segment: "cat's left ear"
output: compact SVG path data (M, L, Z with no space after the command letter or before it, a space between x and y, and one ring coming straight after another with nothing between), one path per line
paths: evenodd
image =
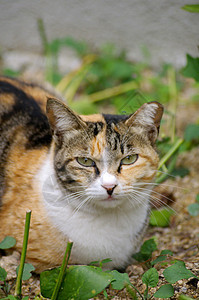
M163 109L164 111L163 105L158 102L154 101L146 103L139 108L132 116L126 120L125 124L129 127L133 125L139 125L146 128L147 132L152 143L153 144L157 138L159 131L160 123L163 113Z

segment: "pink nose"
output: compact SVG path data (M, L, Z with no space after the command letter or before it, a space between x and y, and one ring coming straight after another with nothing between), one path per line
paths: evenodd
M111 185L102 185L103 188L106 189L106 190L108 194L108 195L112 195L114 190L117 185L113 185L115 184Z

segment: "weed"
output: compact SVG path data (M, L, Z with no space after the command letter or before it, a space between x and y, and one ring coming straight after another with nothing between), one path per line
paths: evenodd
M189 205L187 209L188 209L189 214L192 216L198 216L199 214L199 194L197 194L196 198L196 202Z
M6 279L7 277L7 273L5 269L0 267L0 281L4 281L2 287L0 284L0 287L4 292L7 297L4 299L17 300L18 300L22 298L22 280L26 280L30 278L32 276L31 272L35 270L35 269L32 265L27 263L25 265L25 260L27 248L29 232L30 223L31 211L26 212L26 219L25 223L24 236L23 245L21 255L21 259L20 264L17 268L16 273L17 273L17 277L14 296L12 295L8 295L10 291L11 286L7 283ZM7 236L0 244L0 249L8 249L12 248L15 244L16 240L12 237ZM28 296L22 299L24 300L28 300Z

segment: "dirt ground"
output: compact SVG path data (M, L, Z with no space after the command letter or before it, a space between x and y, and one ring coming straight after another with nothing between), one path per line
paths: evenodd
M165 195L169 194L173 201L172 207L176 213L172 217L170 226L166 228L149 227L146 237L146 239L156 236L158 247L157 256L161 250L168 249L174 253L174 258L182 260L186 263L186 267L192 271L195 275L199 276L199 216L195 217L189 215L187 208L188 205L195 202L195 198L199 191L199 147L192 149L190 152L184 153L178 158L178 165L186 167L189 169L190 173L183 178L176 177L178 178L169 179L158 188L158 191ZM170 299L178 299L180 294L184 294L193 298L194 299L199 299L199 283L195 280L187 280L181 280L174 284L175 296ZM199 106L189 106L182 105L178 111L178 129L180 134L182 133L187 122L193 122L199 119L199 115L198 117ZM137 287L140 292L142 293L145 287L140 279L144 271L142 264L137 264L128 267L127 271L133 284ZM23 283L23 289L24 295L28 295L31 299L40 292L39 287L39 275L33 275L29 280ZM13 272L13 266L19 257L17 253L15 253L15 257L3 257L0 261L0 266L5 267L9 275L10 283L14 283L15 272ZM119 292L108 290L106 292L114 298L111 299L131 299L126 290ZM165 283L162 273L165 268L159 267L160 281L159 286L150 290L151 295L157 290L160 285ZM96 299L103 299L103 295L99 295Z

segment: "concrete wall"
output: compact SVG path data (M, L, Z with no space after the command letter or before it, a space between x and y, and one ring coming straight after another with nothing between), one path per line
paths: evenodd
M193 4L199 2L195 0L107 0L14 0L0 0L0 45L2 50L23 50L31 52L37 52L41 50L41 43L37 28L37 19L42 18L45 24L47 33L49 39L71 36L77 39L84 40L93 45L99 46L107 42L112 42L118 47L127 49L131 58L136 59L142 59L141 47L144 45L148 48L152 56L152 63L157 65L163 61L175 63L177 66L185 64L185 54L189 53L195 56L198 55L197 45L199 44L199 14L188 13L180 8L185 4Z

